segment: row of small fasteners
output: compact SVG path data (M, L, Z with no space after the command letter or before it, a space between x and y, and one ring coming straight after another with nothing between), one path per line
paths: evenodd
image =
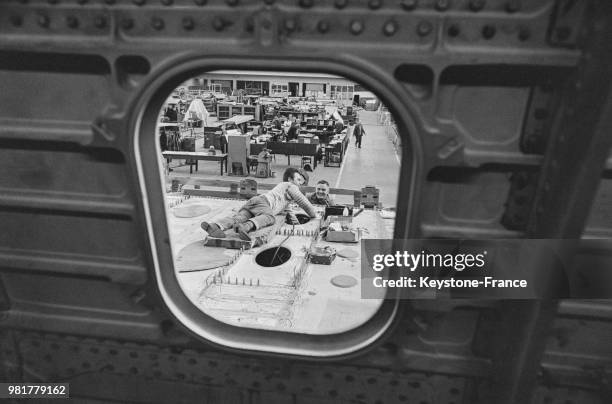
M229 259L226 265L230 265L236 262L244 252L244 247L241 247L239 252L235 253L234 256Z
M211 284L218 284L239 285L239 281L237 276L235 278L233 283L230 277L228 277L224 280L222 276L216 277L218 276L214 276L210 282L208 278L206 280L206 286L209 286ZM247 285L246 278L242 277L242 285L245 286ZM253 286L253 279L249 278L248 286ZM256 282L256 286L260 286L260 279L258 278Z
M280 228L276 231L276 235L286 235L284 236L290 235L301 236L312 237L316 236L318 232L317 231L309 230L295 230L283 229L282 232Z

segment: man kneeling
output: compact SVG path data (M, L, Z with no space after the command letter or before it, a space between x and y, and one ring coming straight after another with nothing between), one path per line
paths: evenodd
M294 168L287 168L284 173L282 182L266 193L252 198L234 215L220 219L213 223L202 222L201 226L211 237L220 238L226 238L225 230L233 228L242 240L250 241L249 232L270 226L275 223L275 216L288 209L290 202L294 201L312 218L316 217L316 212L313 206L300 190L300 186L307 185L308 176L303 170Z

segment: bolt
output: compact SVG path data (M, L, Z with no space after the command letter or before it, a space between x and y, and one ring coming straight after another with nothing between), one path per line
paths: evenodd
M162 19L158 17L153 17L151 21L151 25L154 29L159 31L160 30L164 29L165 24L164 23L163 19Z
M337 9L342 9L347 6L348 2L348 0L335 0L334 5Z
M303 8L309 8L313 6L314 4L314 0L299 0L299 6Z
M94 18L94 26L99 29L102 29L106 27L107 21L105 16L103 16L99 15Z
M371 9L375 10L380 8L383 4L383 1L381 0L370 0L368 3L368 7Z
M508 13L513 13L519 11L521 7L521 1L519 0L509 0L506 4L505 8Z
M79 24L78 19L74 16L71 15L66 18L66 23L68 27L73 29L77 28Z
M435 4L435 9L439 11L443 11L447 10L450 6L450 0L437 0Z
M486 0L470 0L469 5L469 9L472 11L477 12L483 9L486 3Z
M18 27L22 25L23 23L23 17L19 15L13 15L10 17L10 21L13 26Z
M448 31L448 35L451 37L457 37L460 33L460 29L458 25L457 24L453 24L449 26Z
M37 21L38 25L44 28L48 28L50 24L50 20L48 16L46 15L40 14L39 16L38 14Z
M193 30L193 29L195 25L194 20L190 17L184 17L182 20L182 25L183 29L188 30Z
M401 5L402 8L407 11L411 11L415 9L416 8L418 4L418 0L402 0Z
M485 25L482 30L482 34L483 38L487 39L487 40L491 39L495 36L496 32L496 28L494 26L490 25Z
M398 29L398 24L393 20L389 20L391 21L386 22L383 27L383 31L384 35L388 36L392 36L396 33Z
M364 23L360 20L352 20L350 24L350 31L353 35L357 35L363 32L364 28Z
M518 37L520 41L525 41L529 39L531 34L529 29L525 27L521 27L519 30Z
M417 26L417 31L418 35L423 37L428 35L432 32L433 27L431 23L427 21L421 21Z
M285 19L284 25L285 29L290 32L294 31L297 27L297 24L295 20L296 19L290 18L286 20Z
M226 24L222 17L221 17L218 16L213 19L213 28L217 31L222 31L225 27Z

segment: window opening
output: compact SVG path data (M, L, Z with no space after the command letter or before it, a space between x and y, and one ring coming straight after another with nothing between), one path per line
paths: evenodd
M361 298L360 242L366 238L392 238L401 160L398 132L389 113L372 92L367 94L376 101L376 108L365 108L361 101L353 99L355 83L343 77L308 73L242 72L205 72L178 86L167 98L158 116L157 133L165 192L166 214L176 275L183 292L199 310L227 324L244 327L308 334L332 334L350 330L364 323L377 312L383 300ZM306 96L290 97L288 74L295 89L302 83ZM338 276L351 281L338 286ZM236 92L226 92L235 81ZM223 100L216 96L225 92Z

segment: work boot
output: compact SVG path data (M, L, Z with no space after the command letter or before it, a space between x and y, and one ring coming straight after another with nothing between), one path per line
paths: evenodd
M226 236L225 232L216 224L203 221L201 224L202 229L206 231L208 235L214 238L225 238Z
M251 237L247 233L254 229L254 224L250 221L246 221L248 222L242 223L237 225L235 229L236 232L242 240L247 241L251 241Z

